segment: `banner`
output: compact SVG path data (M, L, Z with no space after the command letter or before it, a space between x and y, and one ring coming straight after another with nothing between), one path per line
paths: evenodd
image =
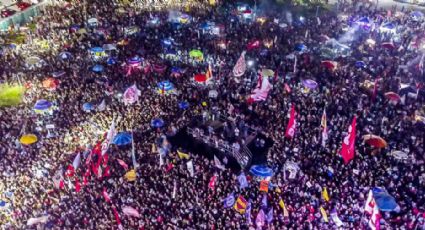
M293 138L295 134L296 122L295 115L296 117L295 106L293 104L291 105L290 116L289 120L285 134L285 137L289 138Z
M348 129L348 135L343 139L342 148L340 154L342 155L345 164L350 163L348 162L354 158L355 150L356 129L356 117L354 117L351 124Z
M262 192L268 192L269 186L269 181L265 180L263 180L260 182L260 186L259 191Z

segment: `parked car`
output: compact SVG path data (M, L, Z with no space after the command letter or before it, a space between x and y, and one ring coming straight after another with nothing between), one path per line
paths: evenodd
M11 16L16 13L16 11L8 8L4 8L3 10L2 8L0 15L1 13L1 18L6 18L10 16Z
M18 8L22 11L23 11L30 7L32 4L27 2L19 2L16 4Z

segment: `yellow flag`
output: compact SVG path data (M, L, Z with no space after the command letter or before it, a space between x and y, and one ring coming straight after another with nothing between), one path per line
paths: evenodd
M288 217L289 215L288 210L287 210L285 205L283 199L280 199L279 204L279 206L283 209L284 217Z
M178 149L177 152L180 159L189 159L190 157L190 155L186 153L180 152Z
M321 206L320 209L321 214L325 222L328 222L328 217L326 212L324 208Z
M131 182L136 180L136 173L134 169L129 171L125 174L125 175L124 177L128 180L126 181L130 181Z
M322 195L323 199L327 202L329 202L330 199L327 191L326 187L324 187L322 193Z

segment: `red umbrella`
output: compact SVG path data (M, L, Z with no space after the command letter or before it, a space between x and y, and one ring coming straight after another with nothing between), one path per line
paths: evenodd
M194 80L199 83L205 83L207 79L207 76L204 74L197 74L194 76Z
M388 144L387 143L382 137L370 134L366 134L368 135L364 135L363 138L364 142L374 147L379 148L383 148L387 147Z
M393 101L400 101L401 99L400 95L396 94L398 93L392 92L387 92L386 94L385 92L385 97L390 100Z
M337 67L337 62L328 60L324 61L322 61L321 64L326 68L333 70Z
M55 90L59 85L59 80L49 77L50 78L48 78L42 82L43 87L49 90Z
M389 42L384 42L386 43L382 43L381 46L387 49L394 49L395 47L395 45L393 43Z

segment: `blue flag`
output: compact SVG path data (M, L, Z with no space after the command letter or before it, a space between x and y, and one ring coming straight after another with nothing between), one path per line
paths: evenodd
M267 213L266 218L267 223L269 223L270 224L273 220L273 208L274 207L270 208L269 212Z
M264 194L261 202L261 208L262 208L266 209L268 205L267 202L267 194Z
M235 202L235 198L233 193L231 194L223 200L224 206L224 208L228 208L233 207L233 206Z
M244 189L244 188L248 187L248 182L246 177L244 173L243 172L238 176L237 180L238 179L240 185L240 189Z

